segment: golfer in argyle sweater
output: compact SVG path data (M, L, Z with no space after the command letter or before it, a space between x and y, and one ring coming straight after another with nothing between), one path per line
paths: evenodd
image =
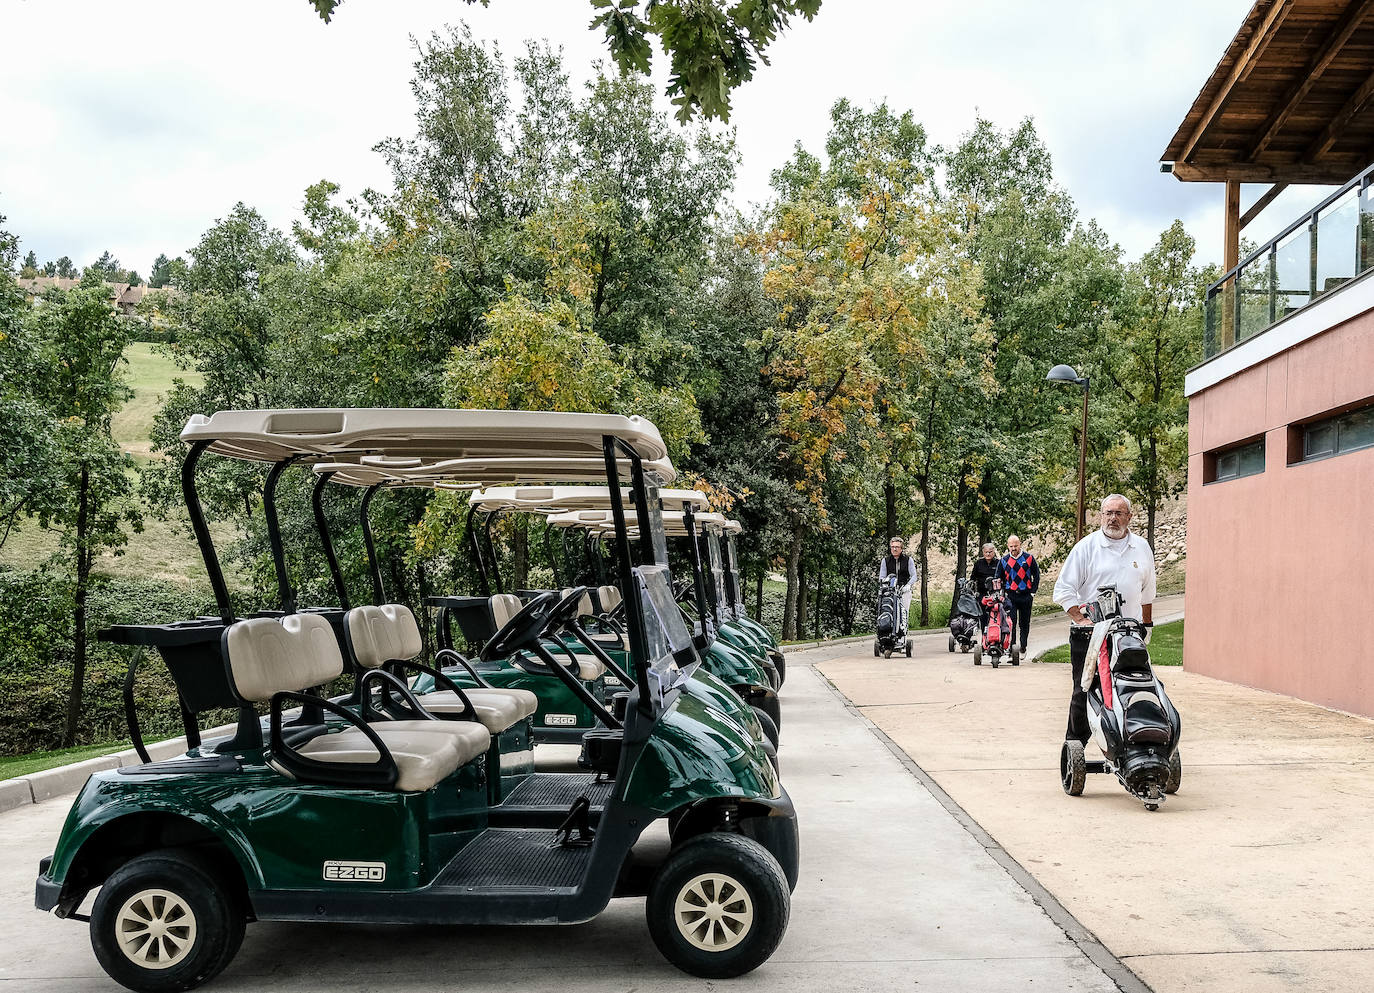
M1030 553L1022 550L1019 537L1012 535L1007 539L1008 552L1000 559L999 570L1006 596L1009 620L1014 636L1019 628L1020 649L1023 654L1026 650L1032 611L1033 596L1037 592L1040 580L1040 572L1038 564Z

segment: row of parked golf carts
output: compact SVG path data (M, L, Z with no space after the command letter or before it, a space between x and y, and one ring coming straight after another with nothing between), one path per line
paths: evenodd
M145 764L94 774L76 799L52 855L40 863L36 906L89 923L94 953L111 977L135 991L189 990L213 978L233 960L249 920L462 924L575 923L595 917L613 897L643 896L651 937L670 963L708 979L741 975L768 959L785 932L800 854L795 812L777 772L783 659L769 634L744 616L732 522L709 512L702 493L659 489L676 477L657 428L638 417L461 410L319 409L220 412L188 421L182 480L186 506L214 591L217 613L170 624L120 626L100 633L107 642L156 648L177 685L190 749L176 760L147 762L128 676L125 698L131 732ZM470 490L468 536L480 588L434 597L420 616L387 598L369 511L391 489ZM234 609L197 490L197 465L205 454L269 465L262 496L280 600L277 609L241 617ZM278 525L275 490L283 472L313 472L313 514L336 594L330 604L298 604ZM505 590L491 539L492 521L507 514L540 515L556 590ZM353 495L370 569L371 603L353 603L338 562L323 505ZM542 772L536 756L543 743L579 744L581 772ZM202 715L228 707L239 715L231 736L201 740ZM425 654L425 615L434 617L436 652Z

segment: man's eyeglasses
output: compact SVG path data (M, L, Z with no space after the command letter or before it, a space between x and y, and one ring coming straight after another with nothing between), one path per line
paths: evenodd
M1102 513L1104 517L1121 518L1130 518L1130 511L1122 511L1122 510L1108 511L1103 510Z

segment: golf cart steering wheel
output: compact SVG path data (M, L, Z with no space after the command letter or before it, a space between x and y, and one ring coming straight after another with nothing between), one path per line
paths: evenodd
M578 616L578 607L583 596L589 592L589 586L578 586L570 589L569 593L564 597L553 607L546 620L546 630L554 630L570 623Z
M550 616L560 602L559 595L553 591L539 595L524 605L486 644L479 657L484 662L505 658L536 643L548 624Z

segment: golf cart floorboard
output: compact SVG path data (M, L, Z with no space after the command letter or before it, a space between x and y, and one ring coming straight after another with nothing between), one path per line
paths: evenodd
M471 887L475 888L520 887L574 888L581 882L591 858L591 847L556 847L553 831L546 829L506 828L488 828L460 851L433 882L435 887Z
M503 799L501 806L505 808L546 807L555 807L565 811L580 797L586 794L593 808L603 808L615 785L613 781L596 782L596 776L592 773L534 773L522 781Z

